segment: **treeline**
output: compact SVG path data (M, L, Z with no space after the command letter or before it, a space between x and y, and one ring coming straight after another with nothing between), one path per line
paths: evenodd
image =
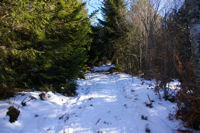
M93 42L91 46L91 64L98 64L99 61L110 60L115 63L119 70L132 74L144 73L147 77L155 76L152 74L159 72L160 75L167 76L170 78L177 78L178 76L177 68L174 66L177 66L177 60L180 60L182 62L186 62L190 60L191 56L191 46L189 38L189 29L187 19L187 15L183 5L179 10L176 5L167 10L161 9L163 5L161 6L160 0L155 0L151 1L145 0L133 0L129 3L127 3L123 0L106 0L103 2L102 13L103 11L104 20L99 20L99 24L93 27L94 35L93 33L94 38ZM129 5L131 9L127 9L127 5Z
M86 69L87 53L91 41L90 36L90 22L87 11L85 8L85 4L77 0L1 0L0 3L0 94L1 98L13 95L13 93L22 89L29 89L34 88L38 90L50 90L65 93L69 95L75 95L75 84L73 80L84 74L84 70Z
M129 1L121 0L104 0L101 10L103 14L104 20L99 20L99 24L93 27L93 35L94 39L91 46L90 57L90 62L92 65L97 64L106 60L111 60L116 66L116 71L120 71L132 74L132 75L139 74L143 74L143 78L150 79L155 78L158 84L158 85L154 90L158 92L163 90L164 94L164 99L179 103L178 104L179 109L176 116L176 117L188 122L187 125L196 129L199 129L200 121L200 99L199 86L195 82L199 78L195 78L194 67L194 60L192 52L190 28L190 22L191 18L190 9L195 9L194 7L187 5L192 1L187 2L175 1L171 3L164 3L160 0L133 0ZM181 89L177 96L173 97L170 95L167 83L174 79L179 79L182 84ZM195 18L194 14L191 15ZM197 61L199 60L197 56Z

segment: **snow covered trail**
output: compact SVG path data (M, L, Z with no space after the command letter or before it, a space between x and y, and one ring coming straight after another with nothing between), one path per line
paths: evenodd
M173 120L169 120L168 117L169 113L173 114L176 108L176 104L168 101L159 100L157 94L156 96L152 88L156 84L152 81L146 81L136 77L133 77L127 74L113 74L93 73L89 73L85 75L86 79L77 79L78 87L78 96L73 98L65 97L59 94L55 94L49 91L44 101L40 101L39 96L40 92L26 92L25 95L19 95L14 98L0 102L0 133L47 133L53 133L143 133L147 132L156 133L176 133L178 128L182 128L181 121ZM17 121L13 123L9 123L9 117L5 115L10 104L18 107L21 112ZM24 98L30 98L31 95L37 99L27 102L27 106L22 106L21 103ZM149 103L149 98L154 101L151 108L146 106L144 102Z
M175 132L178 127L179 121L169 121L168 118L169 113L174 113L176 105L171 103L167 101L160 101L151 88L154 86L154 82L146 81L141 81L143 80L126 74L114 74L108 75L93 73L86 75L86 80L78 80L79 86L80 101L79 99L80 106L83 102L83 100L92 99L90 102L93 106L85 110L82 116L77 119L82 120L81 125L84 129L88 129L88 131L95 132L101 131L111 133L109 132L124 133L144 133L146 128L150 129L152 133L171 133ZM146 107L145 102L149 103L148 94L151 100L155 101L152 108ZM148 120L141 119L142 115L147 117Z

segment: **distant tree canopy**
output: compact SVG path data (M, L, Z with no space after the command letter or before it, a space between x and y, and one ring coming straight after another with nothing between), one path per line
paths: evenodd
M67 90L68 83L72 80L83 74L87 59L87 51L91 39L89 35L90 31L90 19L89 21L87 10L85 10L85 4L77 0L52 0L48 1L34 0L2 0L0 3L0 73L0 93L3 94L16 88L41 88L45 86L50 86L59 90L61 86Z
M104 58L107 59L112 60L112 62L116 64L117 68L121 71L126 71L127 73L129 68L125 65L127 61L132 62L129 60L137 60L137 58L134 53L135 47L133 47L130 43L130 36L133 32L131 31L133 31L131 27L127 21L127 12L128 14L127 6L124 0L104 0L103 3L103 7L101 8L104 19L105 20L99 20L102 27L100 33L102 33L101 36L100 42L102 46L103 54Z

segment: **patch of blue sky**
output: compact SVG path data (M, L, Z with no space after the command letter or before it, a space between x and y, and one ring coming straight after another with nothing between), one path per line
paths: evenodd
M104 0L82 0L87 3L87 6L86 7L88 10L89 15L95 11L98 10L98 11L95 16L91 19L93 23L93 24L98 23L98 19L101 19L102 21L103 17L101 13L101 9L100 9L102 5L102 1Z
M179 9L183 3L185 1L183 0L149 0L152 2L157 4L154 5L156 9L156 7L158 3L156 3L160 1L159 6L158 13L162 16L164 16L165 13L171 9L169 8L175 8ZM98 23L98 19L104 20L103 19L103 17L101 11L102 1L104 0L82 0L87 3L86 9L87 7L89 14L89 15L95 11L95 10L99 10L97 14L91 19L93 24L97 24ZM131 4L134 0L125 0L126 2L129 6L127 7L129 10L130 6L130 2ZM174 6L178 6L179 7L174 7ZM135 0L136 1L138 0Z

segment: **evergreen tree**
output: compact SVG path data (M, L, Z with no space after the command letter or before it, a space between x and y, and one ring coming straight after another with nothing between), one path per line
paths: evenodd
M83 74L83 70L86 68L85 64L87 60L87 54L88 42L90 41L89 34L90 30L90 26L89 19L87 15L87 11L85 9L85 5L78 1L70 0L61 0L56 3L54 15L50 20L51 23L48 26L46 30L46 39L39 43L38 45L43 44L42 51L48 51L41 55L43 59L39 62L40 66L41 73L37 76L37 80L39 76L42 84L50 84L54 83L53 86L59 88L62 86L66 86L66 79L72 80Z
M102 13L103 11L104 21L100 20L101 25L104 27L104 39L103 37L104 51L105 55L108 59L112 59L116 64L117 66L119 63L119 59L122 54L124 48L127 46L128 42L128 34L127 36L128 30L128 26L126 22L126 6L124 0L104 0L103 2Z
M61 86L65 87L66 93L72 93L69 85L72 80L83 74L85 68L85 64L87 60L87 51L90 40L89 34L90 30L90 22L85 9L85 4L77 0L39 1L41 0L3 0L0 4L0 63L0 95L7 95L8 91L12 92L14 88L40 88L44 85L48 87L51 86L59 90Z
M92 41L91 46L89 52L89 59L88 63L90 66L97 65L101 65L96 63L98 63L102 61L105 55L104 54L104 50L102 38L103 38L103 27L100 25L95 25L97 26L93 26L91 27L92 31L91 38L92 36Z
M33 1L15 0L3 0L0 5L1 12L0 17L1 15L0 26L0 42L1 58L0 73L1 71L0 79L1 93L12 92L16 88L25 88L29 86L29 81L31 81L30 77L28 76L31 71L36 66L37 56L42 53L33 47L38 40L42 39L43 29L48 20L48 15L44 12L40 12L44 7L44 2L39 1L31 2Z

